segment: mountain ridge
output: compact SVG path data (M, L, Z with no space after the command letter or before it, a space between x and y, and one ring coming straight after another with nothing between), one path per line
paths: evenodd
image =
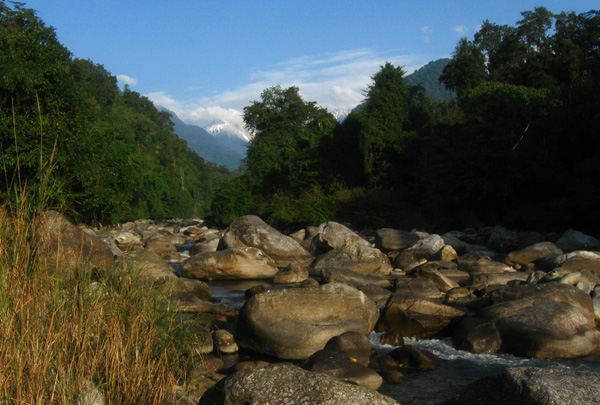
M161 108L171 114L171 120L174 125L174 132L181 138L187 141L189 147L205 160L224 166L232 170L239 168L242 164L246 153L247 141L234 136L223 134L212 134L200 126L184 123L174 112Z

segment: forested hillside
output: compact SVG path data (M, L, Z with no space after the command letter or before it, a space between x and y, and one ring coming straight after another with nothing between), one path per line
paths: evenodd
M357 225L442 228L501 224L522 229L556 230L567 227L594 230L600 225L600 158L600 12L552 14L544 8L522 12L522 19L512 26L484 22L472 40L462 38L440 77L447 88L456 92L457 100L434 104L425 94L423 88L406 83L403 70L388 63L375 74L362 109L353 112L339 125L327 111L301 99L297 88L282 89L278 87L266 89L259 100L244 109L245 122L255 135L248 149L248 174L222 185L213 203L215 218L225 223L236 216L253 212L274 223L291 226L333 219L352 222Z
M433 101L448 101L456 97L455 92L447 89L443 83L439 80L444 68L451 60L447 58L442 58L428 63L406 77L406 83L414 86L419 85L423 87L427 96Z
M35 189L39 185L43 185L51 198L50 204L60 206L75 219L103 223L139 218L187 217L207 214L213 191L222 180L229 176L228 170L205 162L174 134L168 113L158 111L149 100L126 88L120 92L115 78L100 65L86 60L74 59L70 53L57 39L53 28L47 27L34 11L17 4L12 7L0 2L0 155L4 175L0 182L0 196L3 201L13 201L23 188Z

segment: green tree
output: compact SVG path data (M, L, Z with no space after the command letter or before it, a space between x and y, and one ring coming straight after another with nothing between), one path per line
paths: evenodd
M335 118L326 110L317 106L315 102L305 102L300 95L297 86L286 89L277 86L265 89L261 95L261 101L254 101L251 105L244 108L244 122L253 137L247 150L246 167L254 189L260 192L271 194L277 191L299 192L309 187L319 184L320 171L318 157L318 149L323 137L331 133L336 124Z

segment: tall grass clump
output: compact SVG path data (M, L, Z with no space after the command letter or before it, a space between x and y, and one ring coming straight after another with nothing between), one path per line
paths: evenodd
M178 381L184 378L186 371L198 358L193 352L195 336L188 324L175 322L175 313L170 307L167 297L159 294L139 281L135 275L125 275L113 269L98 273L85 266L67 270L54 263L48 264L40 244L39 232L43 206L30 206L42 200L23 190L14 203L6 203L0 207L0 403L29 404L61 403L65 404L88 403L94 395L103 395L107 403L159 403L170 397Z

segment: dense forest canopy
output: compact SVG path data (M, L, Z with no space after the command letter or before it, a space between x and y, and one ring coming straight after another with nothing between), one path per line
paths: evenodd
M0 198L5 201L14 200L17 190L43 185L51 197L49 203L61 206L74 218L91 222L111 222L139 218L187 217L208 214L213 191L220 182L229 176L228 170L205 162L174 134L168 113L158 111L148 99L126 88L122 91L118 88L116 78L99 65L87 60L76 59L57 39L53 28L47 27L35 12L17 3L12 7L1 1L0 6L0 156L4 175L0 182Z
M600 226L600 158L600 12L553 14L543 7L524 12L515 26L499 25L485 20L472 41L465 37L459 41L451 59L444 67L440 80L458 97L454 100L432 103L420 85L407 84L402 68L387 63L373 76L365 104L339 124L327 118L327 114L313 102L300 100L297 89L269 88L245 110L245 123L256 135L248 150L248 174L224 184L213 202L215 218L225 224L235 216L253 212L281 225L298 225L332 219L351 221L358 225L410 227L414 226L445 227L474 226L500 223L507 226L545 230L573 227L592 230Z

